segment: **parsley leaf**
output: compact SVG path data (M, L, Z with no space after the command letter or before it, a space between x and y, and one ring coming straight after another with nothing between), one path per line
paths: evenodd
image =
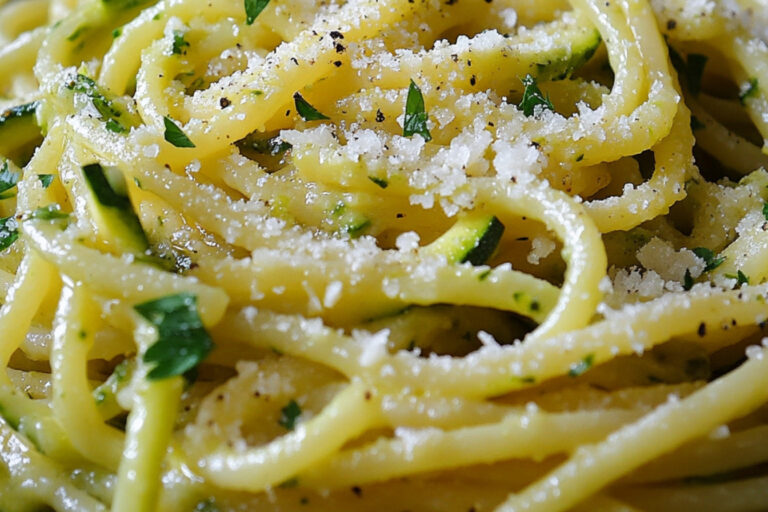
M291 144L282 140L279 135L269 138L258 138L254 135L250 135L238 143L260 154L275 156L281 155L292 148Z
M673 66L685 80L688 90L693 96L697 96L701 90L701 82L704 68L709 58L705 55L694 53L688 54L687 61L676 51L670 46L668 46L670 59Z
M385 179L380 178L373 176L368 176L368 179L378 186L383 189L386 189L388 186L388 181Z
M715 256L712 250L702 247L697 247L692 250L697 257L701 258L705 263L704 272L710 271L718 267L725 261L725 257L715 257Z
M54 178L54 175L50 174L38 174L37 176L41 183L44 189L48 188L51 184Z
M527 117L534 115L536 106L540 105L544 108L554 112L554 108L548 96L546 98L538 87L536 79L529 74L521 80L525 88L519 107Z
M748 79L750 80L741 86L739 97L740 101L743 106L748 99L756 96L758 92L758 82L757 78Z
M736 287L740 287L744 284L749 284L749 277L744 274L741 270L738 270L736 275L732 274L725 274L725 277L731 279L737 279Z
M428 143L432 138L427 126L428 114L425 110L425 105L422 93L420 89L413 80L411 80L406 101L404 123L403 136L409 137L415 134L421 135Z
M195 295L185 292L134 305L135 310L157 328L159 338L144 354L143 361L157 364L148 374L149 380L154 380L181 375L197 367L199 363L207 357L214 345L210 337L204 328L197 310L197 299Z
M768 202L767 202L765 203L764 203L762 211L763 214L765 219L768 220Z
M166 141L179 148L195 148L196 146L173 120L167 116L164 116L164 122L165 128L164 137Z
M244 0L244 4L247 18L246 23L250 26L269 3L269 0Z
M692 276L690 272L690 269L686 269L683 282L683 287L685 291L686 291L690 290L693 286L694 282Z
M295 400L291 400L286 406L281 409L281 417L278 423L286 429L289 430L294 430L297 418L302 414L301 408Z
M185 32L180 30L174 30L173 35L172 54L182 55L186 54L185 48L190 46L190 43L185 40Z
M572 364L567 374L571 377L577 377L581 375L591 368L594 362L594 354L590 353L585 356L580 362Z
M92 104L99 113L101 119L106 123L106 127L111 131L117 133L123 133L129 131L118 119L122 116L122 112L115 105L113 101L107 98L96 83L90 78L81 74L77 74L74 80L73 80L65 86L77 93L83 94L90 99Z
M18 223L14 217L10 216L11 217L0 218L0 252L11 246L19 237L18 228Z
M293 96L297 112L301 116L304 121L323 120L331 119L330 118L321 113L306 101L298 91Z
M5 161L0 169L0 199L6 199L14 196L15 192L5 193L16 186L20 177L19 173L14 172L9 169L8 161Z

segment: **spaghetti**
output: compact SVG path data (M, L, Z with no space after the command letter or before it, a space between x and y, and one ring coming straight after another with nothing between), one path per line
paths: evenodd
M270 0L5 0L0 6L0 358L0 510L114 511L341 510L476 511L746 511L767 509L768 350L762 341L768 315L768 94L768 51L764 7L754 2L609 1Z

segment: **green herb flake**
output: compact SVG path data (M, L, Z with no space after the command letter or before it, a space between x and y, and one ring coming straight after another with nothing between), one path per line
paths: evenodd
M764 216L765 219L768 220L768 202L765 202L763 205L762 212Z
M693 286L694 282L692 276L690 272L690 269L686 269L683 282L683 287L685 291L686 291L690 290Z
M182 55L186 54L186 48L190 47L190 43L185 40L185 32L181 30L174 30L173 35L172 54L178 55Z
M50 174L38 174L37 176L44 189L46 189L52 184L54 177L54 175Z
M292 148L291 144L282 140L279 136L268 138L255 138L254 136L250 136L243 139L242 143L246 147L251 149L260 154L275 156L283 154Z
M269 3L269 0L244 0L244 3L246 15L246 23L250 26Z
M145 363L157 363L148 374L149 380L157 380L184 374L196 368L207 356L214 347L214 343L204 328L197 309L197 299L195 295L185 292L138 304L134 308L137 312L158 329L158 339L145 353L143 359Z
M105 121L107 129L116 133L123 133L129 130L118 120L122 115L121 111L115 107L114 102L106 97L97 84L90 78L79 73L66 87L74 92L83 94L90 99L94 107L99 113L101 120Z
M301 415L302 412L300 407L295 400L291 400L286 406L281 409L281 417L278 421L279 424L287 430L294 430L297 418Z
M321 113L306 101L298 91L293 96L296 109L298 113L304 121L327 120L330 118Z
M491 274L492 270L493 269L489 269L484 271L478 275L478 279L479 281L483 281Z
M409 86L406 102L404 121L403 136L409 137L415 134L421 135L427 143L432 138L427 126L428 114L425 109L425 104L421 90L412 79Z
M16 186L20 177L20 174L10 170L8 161L5 161L0 169L0 199L6 199L15 196L15 192L7 192Z
M386 189L388 186L388 181L384 179L373 176L368 176L368 179L378 186L383 189Z
M31 217L32 219L45 220L56 220L67 219L69 216L69 214L61 211L59 204L52 204L44 207L41 207L32 212Z
M737 270L737 274L725 274L725 277L731 279L737 279L736 287L740 287L745 284L749 284L749 277L744 274L741 270Z
M687 61L672 47L668 45L668 49L671 63L681 77L683 77L689 91L693 96L697 96L701 89L701 84L704 68L709 58L705 55L694 53L688 54Z
M593 366L595 357L593 353L590 353L583 358L580 362L572 364L568 372L568 377L577 377L583 374Z
M18 226L17 220L12 216L8 217L0 218L0 251L3 251L12 245L19 237Z
M113 38L114 40L122 35L122 28L115 28L112 32L111 34Z
M740 89L739 98L742 105L745 105L747 100L750 98L756 97L758 93L758 78L752 78L745 82Z
M164 137L166 141L179 148L195 148L196 146L173 120L167 116L164 116L164 122L165 128Z
M707 272L712 270L718 267L725 261L726 257L716 257L713 251L709 249L702 247L697 247L692 250L697 257L701 258L705 262L705 266L704 271Z
M548 96L546 98L538 87L536 79L529 74L521 80L524 86L524 92L519 107L523 112L526 117L533 116L536 112L536 107L540 105L544 109L554 111L554 107Z

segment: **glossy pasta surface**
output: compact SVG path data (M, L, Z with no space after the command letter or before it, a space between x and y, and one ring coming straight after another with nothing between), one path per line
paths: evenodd
M755 511L768 509L768 346L764 341L768 311L768 10L758 1L537 0L0 0L0 391L0 511L395 511L425 512L602 511Z

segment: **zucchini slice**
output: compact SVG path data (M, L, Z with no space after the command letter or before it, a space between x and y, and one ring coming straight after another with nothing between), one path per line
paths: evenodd
M125 185L123 177L118 171L107 173L100 164L90 164L82 168L88 193L86 197L89 211L94 221L99 235L122 252L131 252L138 255L144 255L149 247L148 241L130 201L125 192Z
M452 227L436 240L422 249L422 253L435 255L440 254L445 255L449 263L461 263L468 262L474 265L482 265L488 261L498 246L499 242L504 231L504 226L494 215L480 214L469 214L458 220Z
M34 102L12 107L0 112L0 154L4 155L8 155L34 141L41 136L41 131L37 123L35 115L39 104L38 102Z

